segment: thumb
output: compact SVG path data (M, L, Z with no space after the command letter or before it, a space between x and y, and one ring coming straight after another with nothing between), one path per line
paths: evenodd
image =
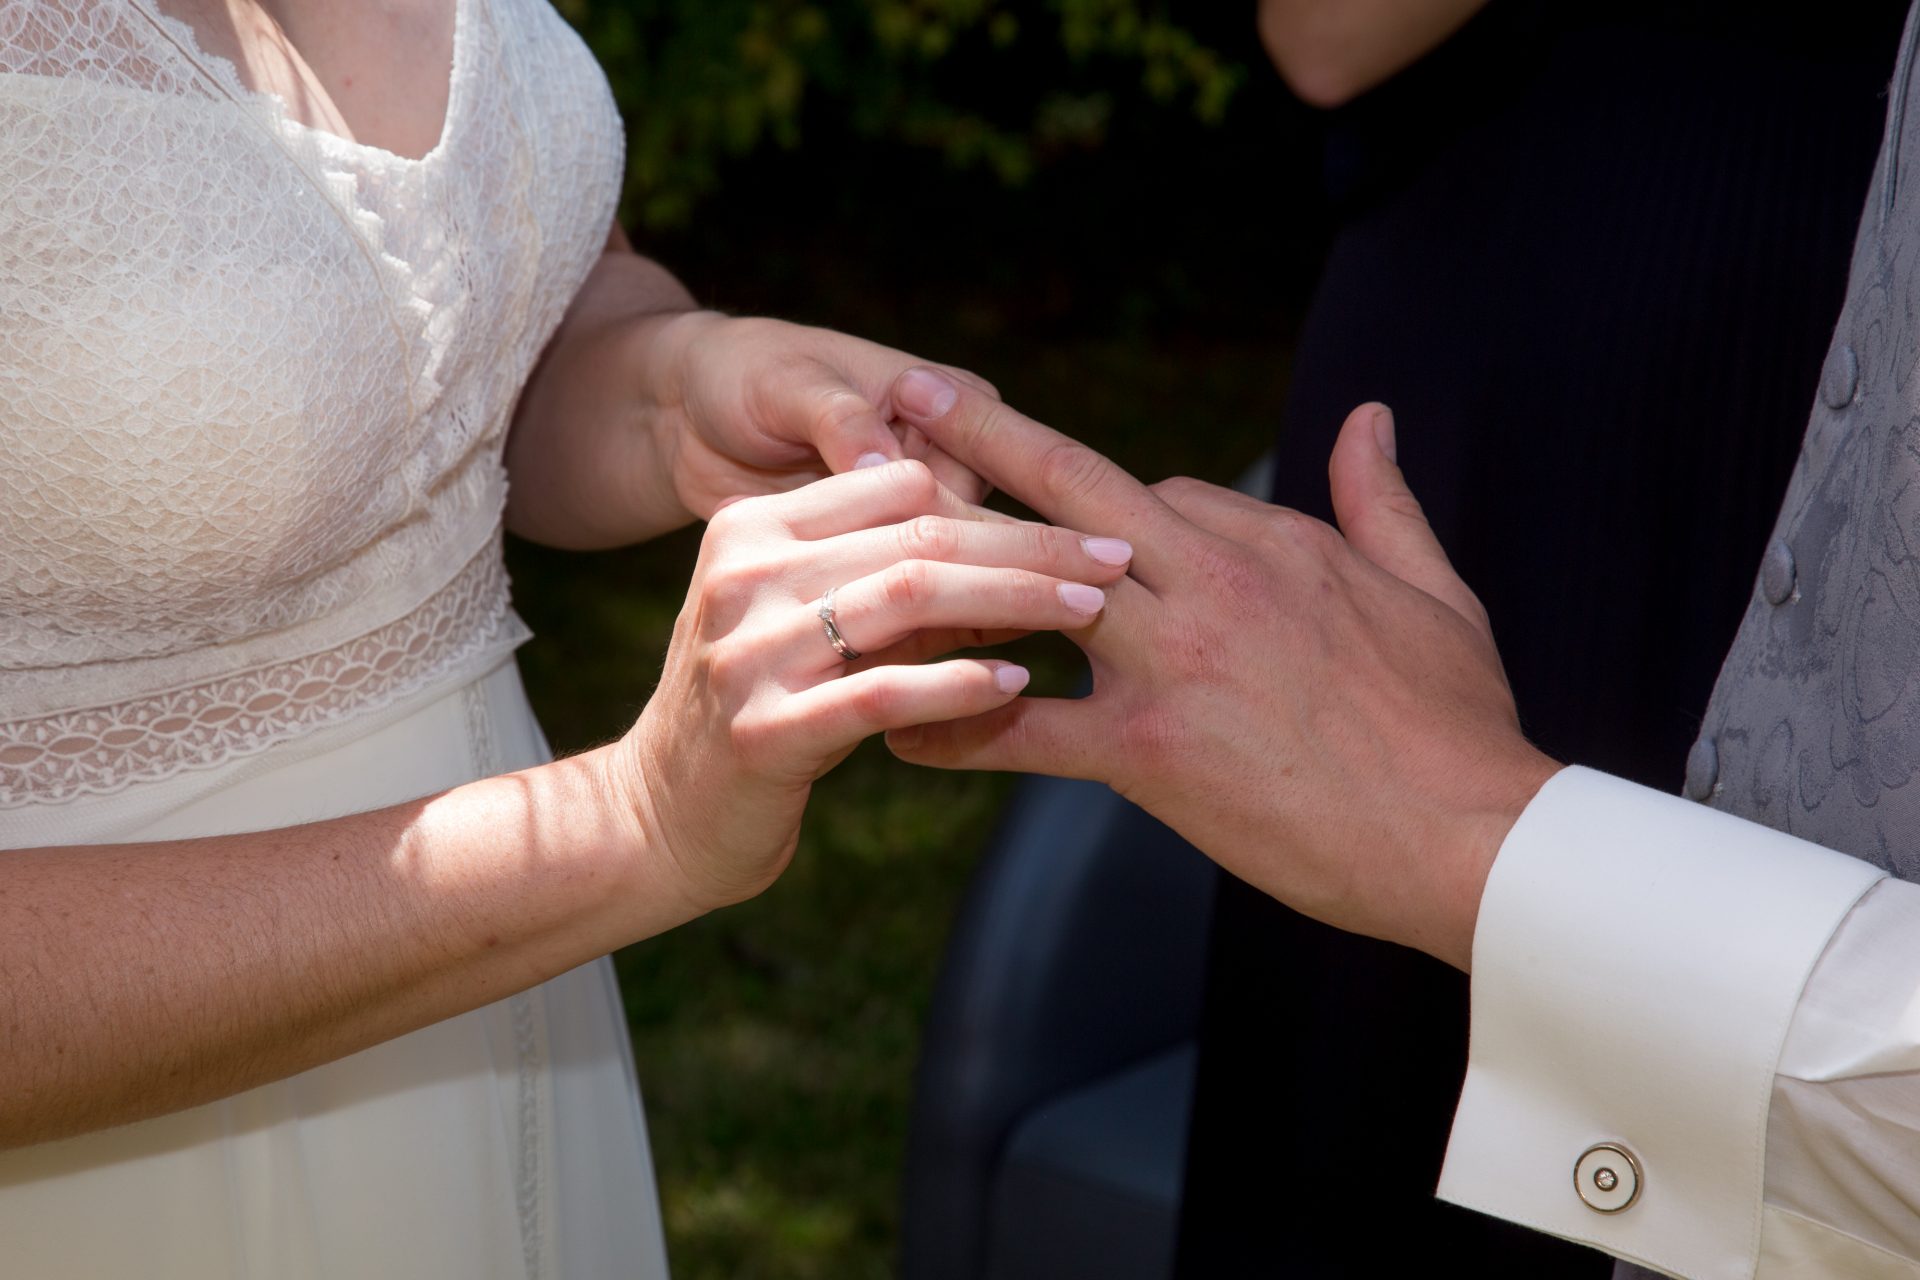
M812 448L835 474L898 459L903 456L901 443L879 410L837 370L814 363L768 398L773 434L790 443Z
M1348 543L1374 564L1447 605L1484 631L1488 630L1485 611L1476 596L1457 575L1397 464L1397 448L1393 412L1381 403L1366 403L1353 410L1344 423L1331 456L1329 468L1332 501L1337 522Z

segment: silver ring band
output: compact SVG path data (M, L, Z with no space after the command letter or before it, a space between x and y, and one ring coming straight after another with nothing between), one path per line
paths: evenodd
M827 639L841 658L849 662L859 659L862 655L848 644L836 625L834 600L835 588L829 588L822 597L817 611Z

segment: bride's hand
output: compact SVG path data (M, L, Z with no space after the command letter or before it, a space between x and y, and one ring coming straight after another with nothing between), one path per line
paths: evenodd
M652 320L649 395L658 418L655 430L663 468L679 504L696 517L707 518L727 499L783 491L879 459L921 459L941 483L971 503L984 499L988 486L914 428L887 417L892 382L922 360L847 334L770 319L694 311ZM992 396L992 385L966 371L940 366L949 375Z
M1008 662L968 659L921 663L939 654L1035 630L1083 628L1097 621L1107 585L1124 576L1131 549L1123 542L1038 524L983 520L914 460L835 475L798 491L728 504L709 526L657 690L636 725L608 756L611 787L635 814L645 846L665 851L699 911L750 898L775 880L792 855L809 787L862 739L891 728L981 714L1011 702L1027 682L1027 671ZM817 610L831 588L840 637L862 657L849 662L833 648Z

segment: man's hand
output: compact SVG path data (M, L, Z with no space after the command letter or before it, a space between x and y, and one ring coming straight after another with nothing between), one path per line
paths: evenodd
M1484 610L1452 569L1393 460L1393 420L1384 406L1362 405L1346 421L1329 467L1340 531L1300 514L1190 479L1144 487L1099 454L930 369L908 372L894 388L895 411L948 453L1052 521L1125 535L1136 548L1130 577L1113 586L1103 618L1073 636L1090 657L1095 691L1085 700L1022 699L978 717L889 734L889 745L905 760L944 767L1018 770L1102 780L1174 828L1229 870L1297 909L1336 926L1417 947L1469 969L1475 916L1491 861L1520 811L1558 767L1524 740Z

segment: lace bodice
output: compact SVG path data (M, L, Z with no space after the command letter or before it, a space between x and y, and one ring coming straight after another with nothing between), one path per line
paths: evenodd
M443 135L416 161L301 125L147 0L0 0L0 807L58 801L219 764L470 674L526 635L508 609L498 541L505 491L502 445L519 388L606 240L623 148L611 97L591 56L544 0L457 0L452 76Z

